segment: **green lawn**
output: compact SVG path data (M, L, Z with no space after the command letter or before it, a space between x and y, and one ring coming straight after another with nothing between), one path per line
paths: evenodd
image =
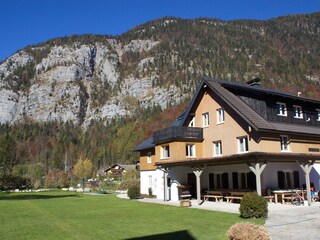
M0 239L7 239L110 239L226 239L225 234L228 228L236 222L243 221L238 214L233 214L154 204L144 203L124 199L120 199L113 195L92 196L79 193L65 192L47 192L43 193L0 193ZM254 223L262 224L264 220L255 220Z

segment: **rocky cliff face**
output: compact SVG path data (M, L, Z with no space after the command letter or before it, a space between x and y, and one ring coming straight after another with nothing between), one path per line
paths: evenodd
M55 120L64 122L69 121L86 125L93 119L100 119L107 120L114 117L131 114L137 105L145 106L160 105L164 108L170 102L179 102L182 94L173 86L169 88L159 87L153 87L152 81L158 77L151 71L148 77L138 78L130 74L121 77L119 66L122 61L122 54L138 52L147 52L157 46L160 42L148 40L133 40L127 44L123 44L113 39L109 39L108 44L98 43L91 45L84 45L76 42L72 45L58 46L51 47L50 52L38 62L34 56L36 52L43 51L42 47L35 47L28 51L22 50L9 58L0 65L0 122L18 122L27 117L41 122ZM143 71L144 66L153 62L153 58L149 57L140 61L137 66L138 71ZM34 71L30 79L23 79L31 76L25 76L25 71ZM22 81L28 81L22 86L17 86ZM102 99L97 103L96 98Z
M154 20L136 27L120 36L83 35L52 39L44 43L24 48L0 64L0 123L13 123L29 119L42 122L55 120L64 122L71 121L85 127L93 120L107 121L112 118L132 114L137 108L159 105L163 108L169 105L177 103L193 94L200 77L204 75L241 82L260 77L265 87L280 89L294 93L301 91L304 96L320 99L320 12L315 14L290 16L266 21L221 21L214 19L192 19L166 18Z

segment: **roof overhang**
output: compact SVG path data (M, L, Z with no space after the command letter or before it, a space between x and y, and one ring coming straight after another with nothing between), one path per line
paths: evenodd
M221 156L210 158L202 158L188 159L173 161L167 161L167 160L156 162L154 166L161 167L188 166L206 165L209 166L230 165L239 164L244 164L256 162L272 162L283 163L302 162L306 163L315 162L320 163L320 154L318 153L310 154L312 153L278 153L256 152L247 152L249 153L236 154L225 156Z

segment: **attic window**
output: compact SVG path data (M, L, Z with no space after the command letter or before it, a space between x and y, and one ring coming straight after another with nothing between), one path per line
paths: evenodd
M217 124L220 124L224 122L225 120L224 113L224 109L222 108L218 109L217 110Z
M202 114L203 122L203 127L208 127L209 125L209 113L207 112Z
M277 102L277 115L280 116L287 116L287 109L286 104L281 102Z
M301 106L293 105L293 109L294 117L295 118L303 119L302 107Z

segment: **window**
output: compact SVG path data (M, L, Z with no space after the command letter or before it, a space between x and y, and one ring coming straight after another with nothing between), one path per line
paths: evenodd
M218 156L222 155L222 145L221 141L218 141L213 143L214 145L214 156Z
M213 173L209 173L209 189L212 190L214 189L214 174Z
M246 173L240 173L240 184L239 182L240 189L256 189L256 185L255 174L252 172L248 172Z
M278 116L287 116L287 108L285 103L277 102L277 107L278 113L277 111Z
M281 150L282 151L289 151L289 143L288 136L280 136Z
M317 111L317 121L320 121L320 109L316 109Z
M293 110L294 118L304 119L303 118L302 108L301 106L293 105Z
M226 173L220 173L214 174L215 178L213 181L214 181L215 187L217 189L228 189L229 187L229 180L228 173L224 172Z
M148 152L147 159L147 163L152 163L152 156L151 152Z
M195 117L193 117L191 121L190 121L188 126L191 127L195 127Z
M232 185L233 189L239 189L239 177L238 172L232 172Z
M218 109L217 110L217 124L223 123L225 119L224 118L224 109L222 108Z
M193 144L187 144L186 147L186 156L189 157L195 157L195 145Z
M300 188L299 173L298 171L291 171L282 172L284 171L279 171L277 172L278 176L278 187L281 189Z
M203 121L203 127L205 127L209 126L209 113L208 112L203 114L202 113Z
M166 146L162 146L161 149L161 158L164 159L169 158L170 156L170 152L169 145L164 145Z
M152 175L149 175L148 177L149 183L149 187L152 187Z
M248 150L248 138L246 137L242 137L238 138L238 145L239 151L240 153L245 152L249 151Z

